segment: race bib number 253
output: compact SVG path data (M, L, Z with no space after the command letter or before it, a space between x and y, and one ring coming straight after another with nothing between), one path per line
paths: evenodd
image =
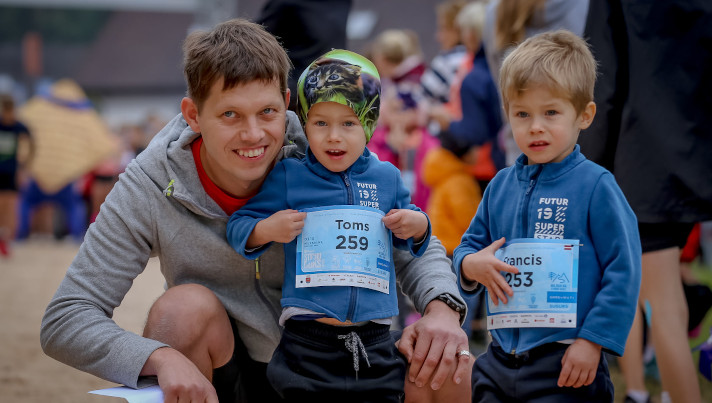
M515 294L505 303L494 305L487 296L488 329L527 327L576 327L579 241L570 239L542 239L524 238L511 240L496 252L495 256L502 261L518 268L519 272L515 274L506 272L501 273Z

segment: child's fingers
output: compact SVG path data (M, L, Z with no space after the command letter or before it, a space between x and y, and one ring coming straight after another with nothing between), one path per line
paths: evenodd
M571 367L565 365L562 369L557 384L559 387L563 387L570 386L569 383L569 378L571 375Z
M499 300L495 290L490 290L489 293L490 298L495 306L497 306L499 302Z
M584 385L587 380L589 375L587 371L579 371L578 374L574 380L572 385L574 388L578 388L584 386Z
M288 219L294 222L303 222L306 218L306 212L300 212L295 210L291 210L287 215Z
M519 271L517 267L510 265L500 261L500 262L497 263L497 269L498 271L502 271L509 272L515 274L519 273Z
M585 379L583 383L584 386L588 386L592 384L594 382L596 375L597 372L595 368L594 370L590 370L588 373L588 375Z
M485 248L482 250L489 250L492 254L500 248L506 241L507 240L503 237L497 240L496 240L489 245Z
M513 291L504 276L503 276L498 272L492 276L492 283L504 293L509 296L513 296ZM506 295L504 300L506 301Z
M395 213L391 214L392 211L382 218L382 221L386 227L392 230L394 225L400 220L400 215L399 215Z
M571 347L567 348L561 361L562 367L559 378L557 382L557 386L562 387L567 386L568 378L571 372L571 365L567 362L567 358L569 354L570 348Z
M575 368L572 368L571 373L569 376L568 384L567 386L575 387L576 388L580 387L583 383L581 369L577 367L573 367Z
M502 301L505 305L508 301L504 291L502 289L497 283L495 286L491 287L488 288L490 296L492 300L495 305L498 305L499 301Z

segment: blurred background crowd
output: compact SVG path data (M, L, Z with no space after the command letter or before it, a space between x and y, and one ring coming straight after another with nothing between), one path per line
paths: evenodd
M0 0L0 261L12 258L13 245L34 238L66 239L78 243L98 213L102 202L128 163L139 154L167 121L177 114L186 89L182 75L181 44L187 33L237 16L262 23L285 45L294 65L290 83L294 95L298 74L316 57L333 48L351 49L373 59L382 79L381 121L368 147L380 157L399 167L415 203L430 215L434 232L451 255L474 215L485 189L498 170L513 164L518 155L500 106L497 79L501 60L514 45L539 32L563 28L587 38L592 19L588 0L481 0L475 1L365 0ZM684 218L695 227L680 257L680 275L689 308L689 344L694 347L707 337L712 319L705 319L712 302L712 273L712 216L701 215ZM482 299L470 301L470 315L464 327L476 345L487 340ZM409 324L417 317L405 299L401 303L400 327ZM712 35L697 44L700 60L710 61ZM645 351L643 364L655 367L654 350L644 331ZM610 12L607 24L625 14L626 8L607 0ZM692 10L711 26L710 6L704 11ZM704 169L692 170L712 187L712 179ZM680 9L697 7L705 1L689 1ZM654 368L645 370L648 378L660 378ZM712 133L706 132L705 144L709 144ZM712 200L705 200L708 215Z

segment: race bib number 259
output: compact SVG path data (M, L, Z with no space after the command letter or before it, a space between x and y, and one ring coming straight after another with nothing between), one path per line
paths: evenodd
M296 287L351 286L367 288L388 293L390 288L391 242L390 233L382 223L383 211L361 206L348 205L323 207L303 210L308 213L302 233L297 238Z

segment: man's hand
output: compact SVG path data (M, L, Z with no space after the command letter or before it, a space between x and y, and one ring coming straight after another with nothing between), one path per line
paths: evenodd
M398 343L398 348L406 357L410 365L408 376L408 380L420 388L430 380L430 387L434 390L439 389L447 380L448 374L454 372L452 380L455 384L460 384L464 378L469 381L469 376L474 358L466 355L456 356L457 352L469 349L468 337L460 327L459 314L442 301L433 300L428 305L422 318L415 323L405 328Z
M582 338L577 338L567 349L562 360L562 370L557 385L560 387L572 387L576 388L590 385L595 379L600 358L601 352L601 346L597 344Z
M405 240L413 237L416 242L421 241L427 232L428 226L428 220L424 213L407 209L391 209L382 219L385 227L392 231L397 238Z
M461 266L461 273L465 280L476 281L482 284L487 288L490 297L496 306L500 300L505 304L508 302L507 295L513 296L513 291L501 273L503 271L509 272L515 274L519 273L517 268L502 261L496 258L494 254L505 242L505 238L500 238L485 248L475 253L467 255L463 260Z
M165 347L154 350L141 371L141 375L156 375L160 387L163 392L165 403L189 402L210 403L219 403L216 392L212 384L189 359L175 349Z
M306 213L290 209L277 211L269 217L258 222L249 237L246 243L246 248L251 249L264 245L271 242L289 243L302 232L304 225L304 221L306 217Z

